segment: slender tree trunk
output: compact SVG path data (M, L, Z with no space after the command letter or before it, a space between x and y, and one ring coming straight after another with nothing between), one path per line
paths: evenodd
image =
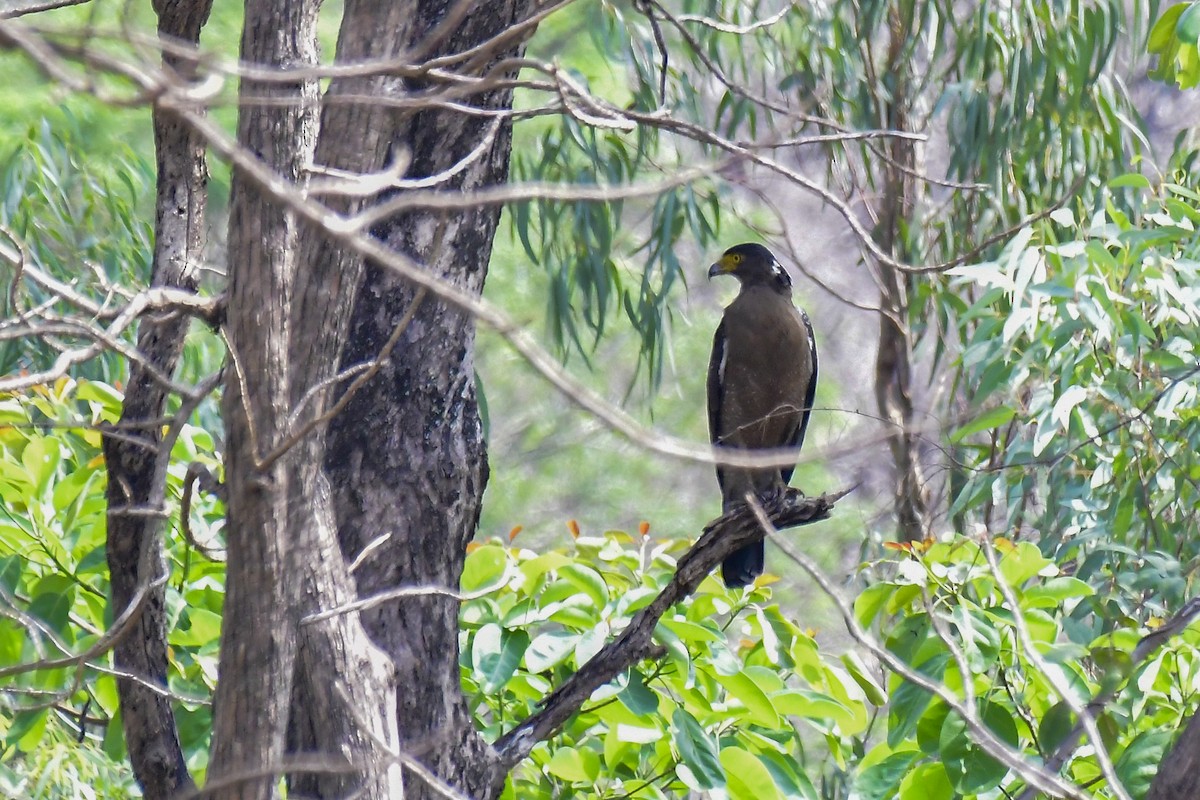
M226 422L227 552L226 596L208 787L213 798L273 798L283 760L299 622L289 611L303 584L289 568L289 505L304 502L303 486L292 485L297 453L293 450L267 465L262 461L284 441L289 429L289 317L297 254L297 226L292 214L281 209L240 172L234 173L231 192L229 242L229 279L226 334L230 352L222 410ZM238 141L295 186L311 160L315 131L316 82L286 83L243 79L239 93ZM241 53L242 62L270 69L315 65L317 0L255 0L246 3Z
M426 298L387 271L369 265L356 300L343 366L353 366L376 356L406 313L415 311L383 371L354 396L345 412L331 422L325 465L333 488L341 543L347 558L355 558L371 542L380 542L356 571L360 595L367 596L402 585L457 590L467 543L474 535L488 470L477 405L473 359L475 323L471 317L431 297ZM395 662L399 685L396 711L402 748L450 785L481 799L498 795L504 776L490 747L475 733L459 680L457 601L434 594L392 601L364 615L366 629ZM437 185L454 195L507 181L510 149L510 122L447 110L424 110L397 119L392 142L396 156L412 159L408 177L435 176L450 170L484 143L483 153ZM481 293L500 209L491 207L451 212L410 211L384 223L374 232L392 248L409 256L446 281L476 294ZM419 0L408 41L430 58L468 51L500 33L531 11L531 0L503 0L478 9L462 4ZM472 62L452 65L468 75L486 75L500 59L520 54L526 34L484 49ZM506 110L511 107L511 90L495 87L468 99L476 108ZM408 800L441 796L410 774L405 782ZM436 94L442 86L431 80L408 83L409 91ZM444 24L455 13L463 17L455 24Z
M108 471L107 554L115 617L137 600L141 604L130 633L120 638L114 648L114 666L140 679L118 678L122 725L133 770L147 799L165 798L194 788L182 751L170 700L153 687L167 687L164 532L162 516L134 512L162 502L163 486L154 486L158 461L170 455L161 451L162 421L167 393L142 363L131 363L119 428L103 438ZM153 111L157 173L155 245L151 281L153 285L195 290L204 236L207 171L203 140L170 111L157 107ZM147 362L163 374L172 375L182 350L189 319L181 315L141 323L137 347ZM211 0L186 3L155 2L159 35L195 44L211 9ZM179 57L164 53L164 65L186 80L193 72Z
M912 371L911 354L913 342L907 323L909 317L908 276L885 263L878 266L881 295L880 327L876 366L875 390L879 412L888 428L887 437L895 471L894 502L900 539L908 541L919 540L929 535L927 483L921 463L917 439L913 431ZM918 142L891 136L881 144L891 162L885 166L885 187L874 235L879 247L898 261L907 262L912 256L904 237L904 226L915 225L919 187L917 178ZM908 131L912 102L907 77L912 67L906 46L913 23L897 7L888 12L891 32L886 78L888 82L882 124L890 130Z

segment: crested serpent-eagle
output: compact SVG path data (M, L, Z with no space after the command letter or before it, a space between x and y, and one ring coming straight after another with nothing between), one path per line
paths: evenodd
M708 276L731 275L740 281L740 292L727 307L715 334L707 381L707 402L711 442L719 447L754 450L799 449L804 439L815 394L817 375L817 354L811 325L805 312L793 304L790 277L774 255L761 244L749 243L730 247L708 271ZM716 470L724 513L745 500L747 492L768 501L783 494L792 476L794 465L756 469L719 465ZM752 582L764 570L764 542L760 541L734 552L722 563L722 576L727 586L743 586Z

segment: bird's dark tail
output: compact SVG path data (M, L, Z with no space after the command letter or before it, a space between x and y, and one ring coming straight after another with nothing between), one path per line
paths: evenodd
M764 556L765 544L762 540L736 551L723 561L721 569L722 577L726 586L730 588L748 585L754 581L756 577L764 572Z

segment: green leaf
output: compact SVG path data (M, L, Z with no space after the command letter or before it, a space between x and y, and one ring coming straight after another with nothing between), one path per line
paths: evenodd
M644 676L637 670L631 669L628 674L628 684L618 695L619 699L630 711L639 716L645 717L657 712L660 701L659 696L647 686Z
M1042 554L1035 545L1029 542L1019 542L1012 546L1011 550L1003 554L999 564L1001 575L1010 586L1019 587L1027 581L1047 569L1053 567L1053 562Z
M512 677L522 657L530 645L528 634L524 630L509 631L494 623L488 623L481 627L472 639L471 648L471 655L474 679L484 693L494 693L502 688Z
M504 547L489 544L477 548L468 554L465 560L461 581L462 592L475 593L486 587L499 587L505 575L508 562L508 555Z
M716 679L730 694L744 705L751 721L769 728L776 729L782 725L782 721L768 696L749 674L743 672L730 675L716 675Z
M937 763L926 763L919 765L905 776L900 785L898 794L899 800L952 800L954 793L944 765Z
M887 696L884 690L869 672L856 651L848 651L841 656L841 661L853 679L865 693L869 702L877 706L883 706L887 701Z
M1011 407L1002 405L985 412L975 419L952 432L949 437L951 443L959 443L968 436L1005 425L1015 417L1015 412Z
M1141 173L1126 173L1110 180L1107 185L1112 189L1132 187L1130 188L1150 189L1152 185L1149 179Z
M1049 708L1039 724L1038 733L1038 742L1043 753L1050 754L1063 742L1074 728L1075 718L1068 705L1065 701L1060 701Z
M726 782L725 773L721 764L715 739L705 732L701 725L692 715L682 708L677 708L673 714L671 730L672 738L680 758L681 763L677 767L677 774L689 787L698 791L723 788Z
M13 555L0 559L0 588L3 588L9 597L16 592L26 559L19 555Z
M1148 730L1138 734L1120 755L1114 766L1116 774L1132 797L1144 796L1157 773L1167 749L1173 737L1173 731L1157 730Z
M1167 50L1177 36L1176 27L1183 13L1191 7L1191 2L1182 2L1174 5L1164 11L1159 19L1153 26L1148 37L1147 50L1151 53L1161 53Z
M556 631L540 634L533 639L524 653L524 660L526 667L530 672L539 673L549 670L561 663L573 652L580 637L579 634L562 631Z
M730 797L734 800L770 800L781 797L771 773L765 765L753 754L744 749L732 746L721 749L719 759L727 775L727 787Z
M597 754L589 749L562 747L555 750L546 766L546 770L555 776L574 783L593 783L599 775L600 765L600 760Z
M19 712L14 714L6 735L6 747L15 747L23 753L29 753L41 746L49 713L47 709Z
M864 800L884 800L895 795L902 779L909 770L915 760L922 755L919 751L909 750L890 755L881 761L864 769L854 781L858 796Z
M857 595L854 602L854 613L860 624L865 627L869 627L883 608L889 597L896 589L895 584L887 582L871 585Z
M22 463L31 478L37 494L41 494L46 488L56 471L61 458L61 450L57 440L47 438L35 437L27 443L22 453Z
M772 699L775 707L782 714L808 719L829 720L838 723L850 723L854 717L853 712L840 702L826 695L810 690L794 689L775 694Z
M597 611L604 609L608 602L609 596L608 588L603 578L596 570L575 562L571 562L558 569L559 576L567 581L573 586L588 596Z
M184 611L176 628L170 632L169 640L172 645L186 647L195 647L217 642L220 636L221 616L211 611L201 608L189 608Z
M1181 14L1175 29L1175 34L1181 43L1196 46L1200 40L1200 2L1192 2L1188 8Z
M890 747L896 748L911 735L932 698L932 694L924 688L907 681L903 681L891 694L889 708L887 742ZM936 681L940 681L950 657L949 653L938 653L929 658L916 668L918 672Z
M69 642L74 641L74 631L69 617L77 589L76 584L68 577L55 574L43 578L36 583L31 593L32 599L29 608L30 614L48 625Z
M942 728L940 743L941 758L951 784L957 792L967 795L979 794L997 787L1008 773L1008 768L994 758L979 744L972 739L965 721L957 714L952 713L947 716ZM999 704L985 701L980 704L980 715L982 722L1002 741L1014 747L1018 744L1018 731L1011 714Z
M820 796L804 769L791 756L771 750L758 753L758 757L770 772L776 788L789 800L819 800Z
M1041 607L1056 607L1064 601L1073 598L1089 597L1095 594L1095 589L1085 582L1071 576L1058 576L1030 587L1022 593L1023 606L1034 608Z

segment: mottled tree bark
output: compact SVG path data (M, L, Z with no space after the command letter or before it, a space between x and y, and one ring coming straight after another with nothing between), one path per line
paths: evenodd
M141 610L131 622L131 632L117 641L113 653L115 667L146 682L118 678L121 718L131 764L146 799L155 800L194 788L181 748L170 700L146 684L167 687L164 532L162 516L130 512L162 502L163 486L154 486L158 460L169 456L160 450L167 390L156 381L145 364L132 363L117 435L105 435L104 450L108 472L107 559L110 572L113 615L118 618L142 590ZM203 140L170 111L157 107L153 111L157 174L155 238L151 285L195 290L204 236L207 170ZM181 353L189 321L181 315L141 322L137 346L150 366L170 376ZM153 4L159 17L158 34L195 44L211 9L211 0L175 2L159 0ZM189 65L177 57L164 53L164 65L185 80L193 73Z
M229 239L229 283L225 332L230 350L222 410L226 425L227 567L225 608L208 785L213 798L273 798L284 754L299 622L291 611L302 583L289 569L300 554L288 538L290 505L305 502L305 486L293 483L297 451L288 452L268 465L262 462L287 437L290 407L289 317L297 255L297 226L292 214L271 201L246 177L235 170L231 191ZM239 93L238 141L289 182L298 185L310 160L315 136L316 82L282 83L243 79ZM254 0L246 3L241 52L243 62L273 69L315 65L317 0Z
M396 749L395 681L390 659L370 642L356 613L302 626L289 729L288 751L343 758L363 766L343 773L319 772L291 775L289 789L303 797L399 797L399 768L383 768L386 754L378 752L377 741ZM314 228L304 230L291 314L291 406L305 410L293 423L296 427L327 413L328 389L303 403L305 394L315 387L332 386L362 271L362 258L339 247ZM295 464L304 471L292 478L297 485L317 487L317 492L305 491L306 502L289 504L295 517L291 528L307 557L295 566L306 582L297 611L300 618L354 601L356 589L338 544L332 501L322 469L326 428L318 426L298 444ZM394 114L381 100L402 90L399 79L392 76L345 77L332 81L326 95L314 161L317 166L355 175L374 173L385 167ZM336 60L344 65L399 56L413 12L405 4L350 0L345 4ZM325 203L341 213L354 213L364 202L348 195L330 195Z
M475 322L470 316L430 296L421 302L386 366L331 424L325 464L333 490L343 552L352 559L379 536L387 537L356 572L360 595L366 596L401 585L436 586L457 590L467 543L475 532L488 470L477 405L473 361ZM364 623L376 642L392 656L398 676L397 716L402 748L450 784L474 797L496 796L504 778L492 751L474 730L459 683L457 602L441 595L398 599L364 615ZM454 166L495 132L484 154L438 187L456 194L507 181L510 148L510 123L448 110L426 109L398 119L392 141L397 153L411 156L410 177L436 175ZM409 256L446 281L476 294L481 292L500 210L493 207L443 213L412 211L384 223L374 232L392 248ZM370 264L356 298L349 340L341 361L345 367L369 360L378 352L418 296L415 288ZM408 41L434 57L464 51L498 34L534 7L529 0L505 0L469 14L437 42L430 36L445 16L462 10L457 3L418 0ZM511 90L496 88L470 98L473 106L505 110L511 106ZM520 53L524 36L476 61L472 74L486 73L499 59ZM405 784L408 800L440 796L410 774ZM413 82L409 90L437 91L437 84Z

